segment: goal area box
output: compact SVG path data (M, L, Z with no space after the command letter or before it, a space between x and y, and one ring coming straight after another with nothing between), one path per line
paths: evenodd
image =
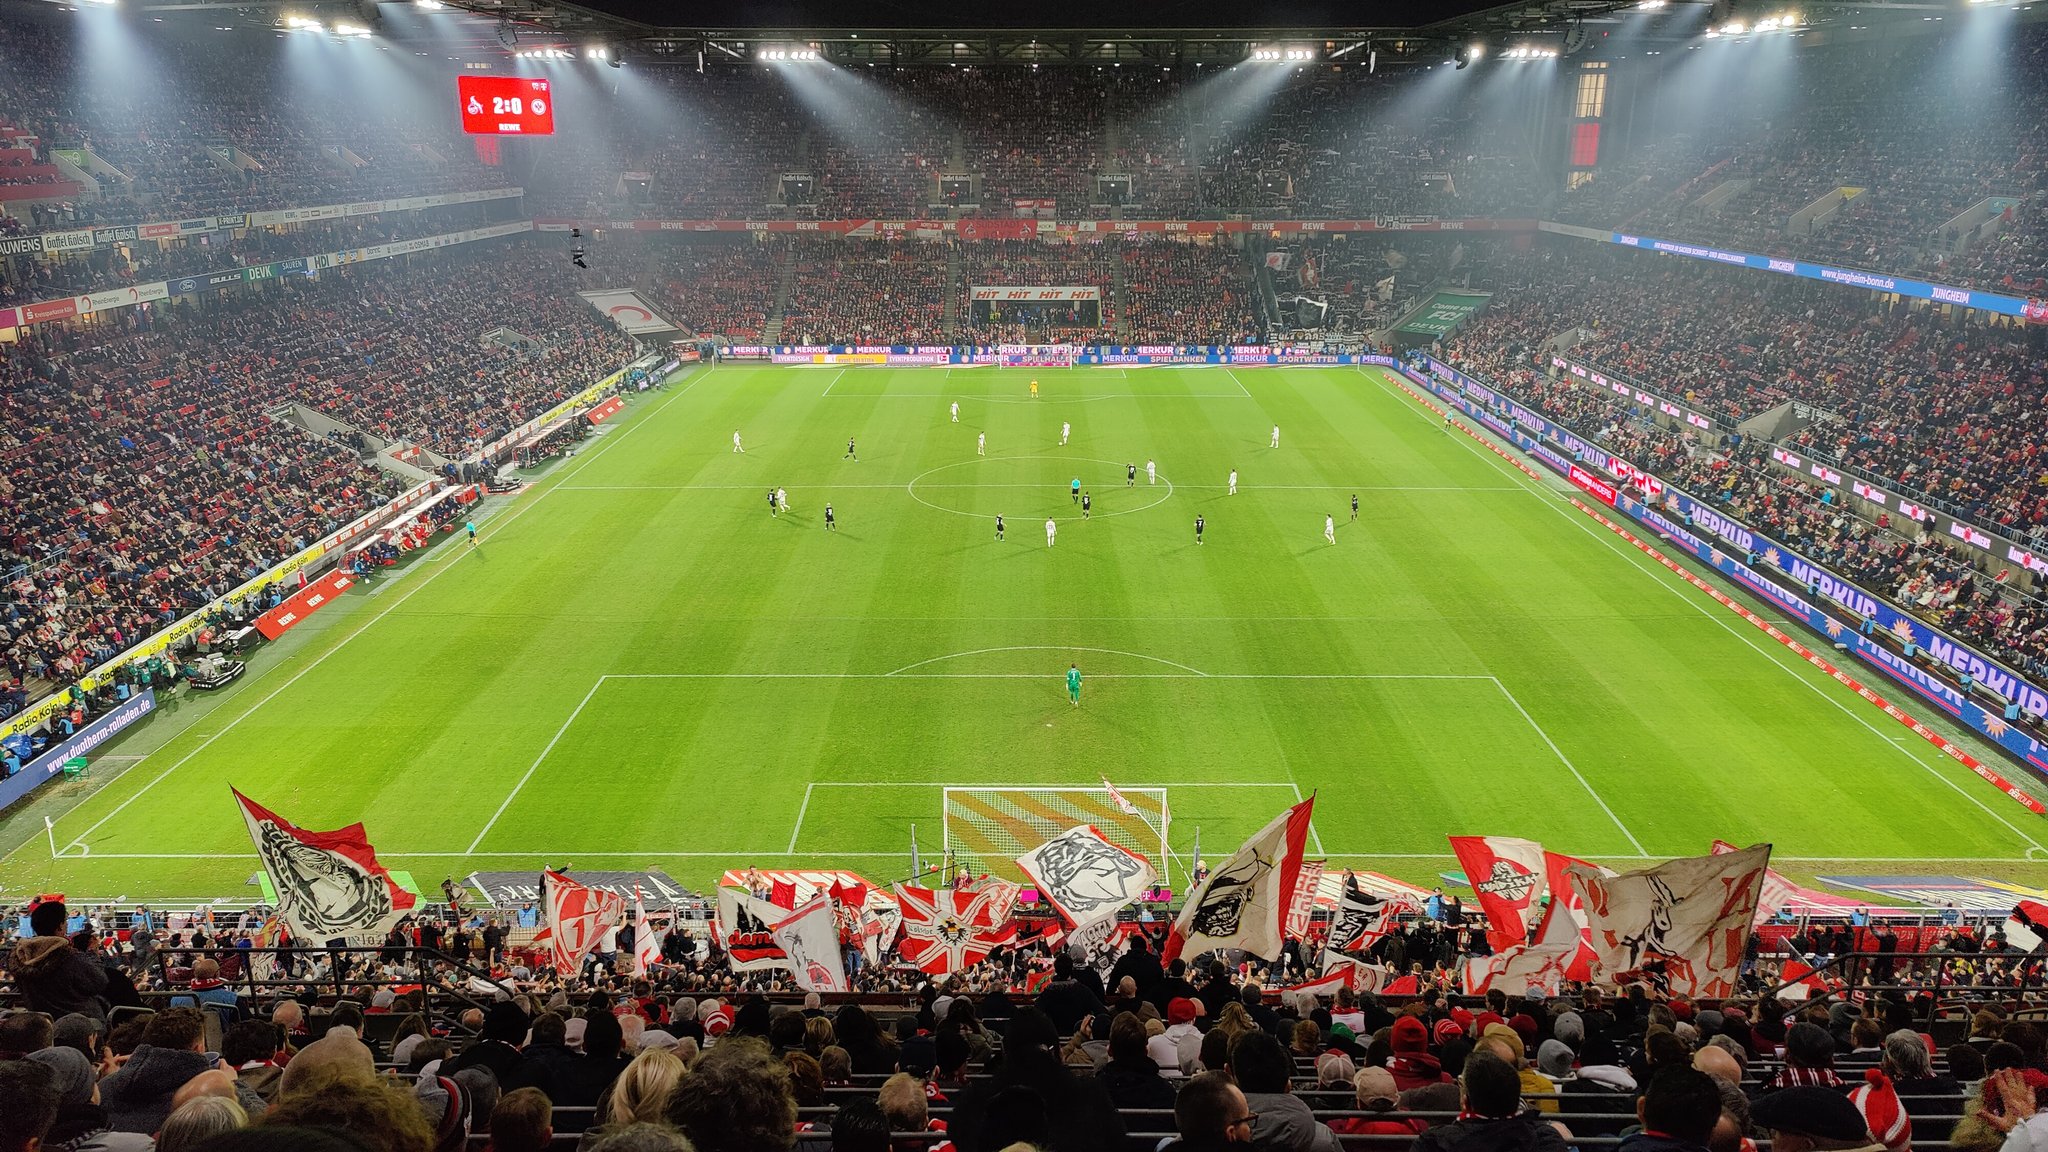
M1016 858L1076 825L1093 825L1105 838L1150 860L1163 878L1168 873L1167 835L1170 813L1166 788L1129 787L1118 790L1135 812L1125 813L1103 787L946 787L942 789L942 823L945 849L955 864L983 873L1017 877Z

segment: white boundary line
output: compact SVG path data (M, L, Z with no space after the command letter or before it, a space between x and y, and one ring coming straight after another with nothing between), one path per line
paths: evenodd
M1501 485L1482 486L1292 485L1240 484L1243 492L1276 491L1436 492L1521 492L1519 487ZM560 485L560 491L711 491L730 490L759 491L759 484L688 484L684 485ZM1047 489L1058 485L1018 483L933 483L914 480L910 482L925 488ZM886 489L906 488L905 483L863 483L853 484L827 483L813 486L837 490ZM1177 486L1194 490L1226 490L1225 484L1181 484ZM1045 457L995 457L1002 459L1049 458ZM1048 457L1055 459L1070 459L1065 457Z
M1239 388L1245 397L1250 398L1252 395L1249 390L1235 373L1234 368L1226 366L1225 370L1226 374Z
M1059 645L1025 645L994 647L957 652L933 657L907 665L885 674L890 677L897 676L917 668L949 660L994 653L1025 651L1053 651L1082 652L1122 656L1151 661L1180 669L1197 677L1209 678L1209 674L1193 667L1167 659L1129 651L1103 648Z
M600 676L532 762L518 781L471 843L469 851L474 853L481 842L530 779L542 762L550 753L604 683L606 678Z
M1622 833L1639 855L1645 855L1646 849L1564 752L1511 691L1496 675L1491 680L1509 702Z
M1471 438L1460 432L1453 437L1469 451L1516 482L1543 504L1627 559L1630 565L1656 585L1714 622L1762 655L1765 660L1879 737L1887 735L1830 691L1811 681L1704 604L1663 579L1655 569L1647 567L1634 551L1625 547L1577 513L1554 499L1555 493L1535 486L1518 472L1474 443ZM1902 755L1959 794L2033 848L2047 853L2048 848L2007 819L1962 785L1919 757L1917 750L1886 739L1885 743L1900 750ZM1431 424L1436 423L1417 407L1415 400L1390 386L1379 371L1360 369L1401 406Z
M408 590L331 647L315 657L293 675L217 730L68 843L65 850L80 846L90 835L214 742L271 701L440 576L455 567L455 561L427 573ZM563 473L564 478L575 474L599 457L609 445L619 442L714 372L705 370L619 434L607 438L604 443L582 458L574 471ZM539 505L558 485L535 495L503 518L486 523L485 532L493 536L526 512ZM0 862L10 858L33 840L27 840L0 858ZM473 549L464 549L461 555L467 555ZM451 538L443 547L455 543Z
M842 366L834 374L826 386L821 396L829 396L832 389L845 373L846 369Z
M795 852L796 846L812 795L817 784L813 782L806 785L803 799L792 830L787 849L791 853Z
M1314 843L1314 850L1317 855L1327 857L1328 855L1323 845L1311 814L1308 829L1308 838ZM1288 785L1298 805L1305 799L1290 767Z

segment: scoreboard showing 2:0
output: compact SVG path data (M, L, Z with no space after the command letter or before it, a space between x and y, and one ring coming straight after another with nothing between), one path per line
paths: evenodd
M551 135L554 130L554 108L550 84L548 80L514 77L462 75L458 77L458 97L464 132L472 134L507 135Z

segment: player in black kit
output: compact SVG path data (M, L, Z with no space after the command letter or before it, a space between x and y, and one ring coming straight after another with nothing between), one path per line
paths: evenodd
M1203 534L1205 526L1205 521L1203 517L1198 515L1194 523L1196 541L1198 545L1203 544Z
M995 539L1001 542L1004 538L1004 521L1002 515L998 514L996 517L995 532Z
M1084 519L1091 518L1091 508L1092 506L1090 494L1084 492L1081 499L1081 505Z

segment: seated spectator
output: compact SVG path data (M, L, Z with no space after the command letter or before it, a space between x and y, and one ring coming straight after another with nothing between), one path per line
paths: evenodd
M211 1095L197 1097L182 1104L170 1114L156 1138L156 1152L190 1152L205 1148L214 1137L247 1126L249 1116L234 1099Z
M97 1069L80 1053L68 1047L49 1047L30 1054L26 1059L52 1069L58 1101L54 1120L44 1138L45 1148L97 1152L150 1152L153 1143L148 1135L111 1131L107 1113L101 1103ZM14 1100L4 1091L4 1080L0 1080L0 1099Z
M175 1094L195 1077L219 1067L221 1062L204 1052L204 1018L197 1008L170 1008L152 1015L143 1028L142 1041L128 1060L101 1083L101 1097L109 1115L109 1127L122 1132L153 1133L160 1129L172 1110Z
M1476 1050L1468 1059L1459 1080L1461 1117L1451 1124L1430 1128L1417 1136L1412 1148L1415 1152L1451 1152L1461 1149L1513 1150L1517 1152L1563 1152L1567 1145L1554 1126L1522 1111L1520 1076L1516 1068L1490 1052Z
M1625 1152L1706 1152L1708 1143L1722 1115L1721 1089L1712 1077L1692 1069L1680 1067L1663 1069L1652 1077L1638 1105L1643 1129L1625 1138L1619 1147Z
M1365 1113L1392 1113L1400 1107L1399 1094L1395 1087L1392 1075L1383 1067L1366 1067L1353 1075L1354 1109ZM1379 1119L1355 1116L1334 1118L1328 1122L1329 1128L1338 1135L1364 1135L1405 1136L1421 1132L1425 1126L1422 1121L1404 1118Z
M1294 1057L1266 1032L1251 1032L1239 1038L1230 1049L1230 1069L1248 1105L1257 1116L1252 1135L1253 1143L1263 1152L1339 1152L1340 1145L1330 1128L1315 1119L1309 1107L1291 1092Z
M1845 1095L1834 1087L1818 1085L1801 1085L1789 1087L1756 1100L1752 1110L1752 1121L1757 1128L1770 1134L1773 1152L1873 1152L1879 1146L1872 1140L1863 1116Z
M773 1058L763 1042L734 1036L712 1047L677 1085L669 1100L668 1118L699 1152L773 1152L791 1147L795 1137L796 1105L790 1091L788 1065Z
M1165 1146L1164 1152L1228 1152L1234 1145L1249 1149L1252 1143L1252 1129L1258 1118L1228 1072L1219 1070L1201 1073L1180 1090L1174 1105L1175 1124L1179 1139Z
M1109 1059L1095 1076L1114 1105L1120 1109L1172 1108L1175 1097L1174 1085L1162 1076L1162 1068L1148 1052L1145 1026L1135 1013L1120 1013L1112 1020L1108 1044ZM1173 1074L1179 1076L1181 1067L1177 1048L1169 1043L1174 1052Z
M435 1145L434 1134L413 1091L395 1082L361 1069L328 1063L307 1075L287 1077L287 1084L264 1117L260 1127L304 1127L342 1130L373 1152L426 1152ZM289 1071L296 1071L297 1059Z
M54 1070L43 1064L22 1060L0 1061L0 1100L6 1101L6 1107L0 1110L0 1152L37 1152L59 1113L60 1094Z
M527 1087L505 1093L490 1111L488 1125L490 1139L489 1152L544 1152L553 1140L552 1105L546 1094L535 1088Z

